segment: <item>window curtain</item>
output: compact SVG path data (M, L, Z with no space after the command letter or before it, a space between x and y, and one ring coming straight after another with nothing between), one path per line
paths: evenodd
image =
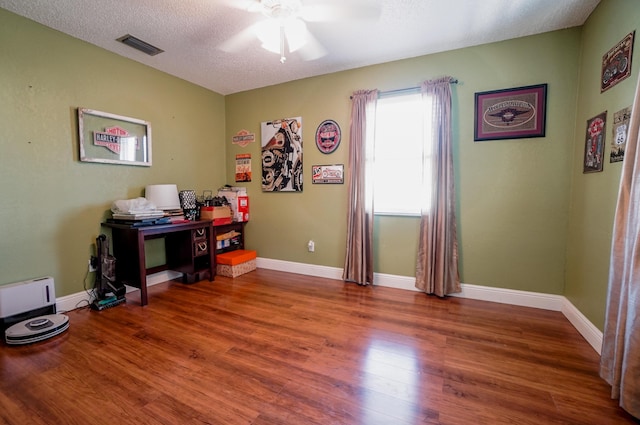
M640 137L640 81L636 90L624 156L623 166L614 221L609 276L606 313L600 367L600 376L612 386L612 398L619 399L620 406L637 418L640 418L640 339L640 158L637 141Z
M347 223L347 239L343 277L344 281L354 282L360 285L373 284L373 202L371 180L367 175L372 170L366 165L368 147L373 142L373 123L378 90L360 90L352 94L352 106L350 122L349 172L348 176L349 200Z
M438 79L426 81L421 84L421 90L425 107L425 132L430 130L432 138L431 155L424 155L424 191L421 197L423 201L420 224L415 287L427 293L443 297L449 294L461 291L458 264L458 248L456 224L454 173L452 153L451 112L452 107L451 76ZM425 137L426 142L430 139Z

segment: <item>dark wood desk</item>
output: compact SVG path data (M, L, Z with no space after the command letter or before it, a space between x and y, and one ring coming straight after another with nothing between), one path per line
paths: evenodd
M184 282L201 279L200 274L208 271L209 281L214 281L216 267L215 262L215 239L211 221L195 221L186 223L134 227L129 225L113 223L102 223L106 227L111 228L113 253L116 259L116 277L117 281L140 289L141 293L140 301L143 306L148 303L146 279L147 275L164 270L173 270L182 272ZM165 247L167 261L165 265L146 269L145 240L165 237Z

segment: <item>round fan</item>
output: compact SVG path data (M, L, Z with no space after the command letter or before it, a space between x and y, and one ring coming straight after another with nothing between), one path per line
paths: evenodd
M312 60L317 59L327 54L326 50L307 28L306 22L324 22L348 19L367 19L380 16L379 6L365 0L361 0L339 3L328 0L292 0L246 0L234 2L233 6L255 14L257 18L256 22L219 46L223 50L229 52L236 52L241 50L249 43L257 38L263 48L269 51L280 54L280 62L284 63L286 59L286 54L299 51L304 60Z

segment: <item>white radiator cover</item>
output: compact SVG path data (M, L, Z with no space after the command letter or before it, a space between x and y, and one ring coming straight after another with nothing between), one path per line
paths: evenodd
M42 277L29 280L0 286L0 318L5 318L30 311L49 306L54 305L56 301L55 293L54 280L52 277Z

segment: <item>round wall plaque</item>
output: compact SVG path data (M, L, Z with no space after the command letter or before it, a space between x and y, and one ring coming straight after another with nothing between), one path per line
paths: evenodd
M341 131L339 125L333 120L324 120L318 127L316 133L316 145L320 151L325 154L329 154L335 151L339 146L341 139Z

